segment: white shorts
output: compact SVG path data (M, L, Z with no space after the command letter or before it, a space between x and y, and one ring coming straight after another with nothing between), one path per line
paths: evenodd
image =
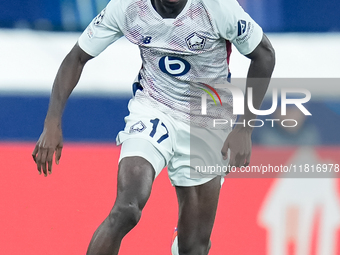
M152 107L145 105L133 98L130 101L128 106L130 113L125 119L126 124L125 129L118 134L116 139L117 145L122 144L119 162L123 157L139 156L145 158L154 168L156 177L161 172L164 167L168 166L168 175L173 186L195 186L203 184L220 175L224 177L225 173L211 172L203 171L208 166L227 166L228 162L222 159L221 150L224 142L231 130L212 130L196 127L191 127L190 125L175 119ZM225 178L221 178L222 182Z

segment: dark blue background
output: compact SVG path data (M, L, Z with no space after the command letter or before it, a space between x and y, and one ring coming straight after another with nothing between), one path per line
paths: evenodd
M256 1L250 0L240 0L240 2L255 20L268 32L319 32L340 31L340 5L338 0L260 0ZM87 97L71 96L66 108L63 120L63 128L65 140L78 141L93 141L110 142L114 141L117 134L124 126L124 118L128 113L127 109L128 97L111 98L107 97ZM26 26L35 29L67 30L71 29L80 31L84 29L84 24L80 20L80 14L83 10L79 9L76 0L53 0L49 1L37 0L26 1L22 0L0 1L0 26L9 28ZM42 131L44 118L48 108L48 96L0 96L0 140L36 141ZM340 144L340 134L337 130L340 126L340 109L339 102L320 102L310 103L308 107L314 116L308 118L308 125L316 127L321 140L321 144ZM69 7L72 24L66 27L62 20L62 8L66 3ZM109 1L103 0L91 0L92 14L88 16L88 23L98 12L99 1L102 5ZM259 129L254 131L253 137L255 143L261 143L260 133Z
M130 97L89 97L71 96L66 107L63 118L63 128L64 140L69 141L100 142L115 142L115 138L118 132L123 129L125 124L124 117L128 115L127 105ZM42 130L44 119L46 114L49 100L48 96L0 96L0 141L37 141ZM309 102L306 107L313 115L308 117L304 127L300 132L310 132L311 128L316 132L310 135L317 136L318 144L325 145L336 145L340 144L340 103L337 101L318 101L314 102ZM253 140L254 144L261 144L266 143L263 139L269 129L277 138L290 144L294 144L294 136L280 132L280 128L274 129L268 128L269 124L266 122L266 127L256 128L253 134ZM271 102L264 102L262 109L269 109ZM304 145L303 142L297 140L298 145ZM298 133L296 137L302 137L302 133ZM308 146L311 141L304 141ZM290 143L287 139L291 139Z
M70 141L87 141L114 142L117 133L125 127L124 117L128 115L128 110L127 106L129 98L127 97L122 98L100 97L87 97L71 96L67 104L63 117L63 131L64 139ZM15 141L36 141L39 137L43 129L43 125L48 106L49 97L19 96L0 96L0 140Z
M267 32L319 32L340 31L340 5L338 0L260 0L256 1L252 0L240 0L241 5L243 5L246 10L263 28ZM74 30L83 30L88 22L90 22L96 14L100 11L98 6L104 6L109 0L91 0L91 5L92 13L88 14L88 19L85 24L80 22L80 14L84 11L77 5L77 1L73 0L53 0L49 1L37 0L12 0L10 1L2 1L0 5L0 27L8 27L27 26L34 29ZM74 24L65 25L62 21L62 13L66 5L69 7L68 12L69 18Z

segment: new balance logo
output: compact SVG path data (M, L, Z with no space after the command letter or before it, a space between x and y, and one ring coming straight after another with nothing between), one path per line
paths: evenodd
M151 41L152 37L150 36L144 36L146 37L143 36L141 41L145 44L147 44L151 43Z

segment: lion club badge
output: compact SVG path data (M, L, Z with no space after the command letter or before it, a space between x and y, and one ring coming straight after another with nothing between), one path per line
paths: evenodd
M195 32L195 33L192 34L188 36L185 40L187 45L190 50L202 50L204 48L206 41L206 37L200 35Z

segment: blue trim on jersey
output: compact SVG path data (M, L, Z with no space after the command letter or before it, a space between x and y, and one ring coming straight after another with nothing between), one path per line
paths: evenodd
M227 78L227 80L230 84L231 82L231 73L229 72Z
M134 97L135 95L137 91L137 90L141 90L142 92L143 88L140 84L139 82L134 82L132 86L133 93Z

